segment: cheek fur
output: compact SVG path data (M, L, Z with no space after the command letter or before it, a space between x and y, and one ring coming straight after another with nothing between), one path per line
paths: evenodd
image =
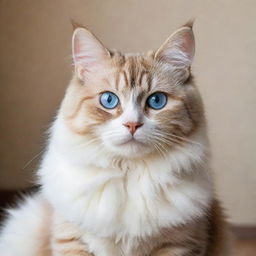
M194 129L194 124L187 112L187 110L185 106L184 105L180 105L180 106L173 109L168 110L164 110L159 113L155 117L159 124L159 126L163 133L180 135L181 136L189 136Z
M118 106L116 109L112 110L107 110L103 109L97 101L96 99L89 99L91 100L79 102L76 107L75 110L72 115L66 117L67 124L70 129L75 133L82 135L90 132L91 131L92 133L96 126L101 125L109 121L117 118L121 115L122 111L121 106Z
M88 116L90 119L95 121L95 124L101 124L111 119L113 119L114 115L114 114L104 110L97 106L91 105L87 107L87 110Z

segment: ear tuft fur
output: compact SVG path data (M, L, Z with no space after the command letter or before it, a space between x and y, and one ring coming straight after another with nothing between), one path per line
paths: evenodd
M182 27L190 27L188 28L193 29L193 27L195 20L193 17L192 19L191 19L185 23Z
M70 21L74 32L77 28L83 28L87 29L85 26L80 23L79 23L72 18L70 18Z
M156 60L170 64L170 65L179 69L188 69L191 65L194 56L195 46L194 36L192 28L193 23L189 22L191 23L187 23L187 25L180 28L173 33L164 43L157 51L155 54L155 58Z

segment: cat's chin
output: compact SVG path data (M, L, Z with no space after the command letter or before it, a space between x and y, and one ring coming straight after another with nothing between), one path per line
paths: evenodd
M116 144L107 145L113 153L120 156L128 158L135 158L142 157L152 152L154 150L150 147L151 146L134 139L131 139L122 143Z

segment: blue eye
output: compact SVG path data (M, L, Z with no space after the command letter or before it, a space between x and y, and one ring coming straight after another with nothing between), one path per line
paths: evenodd
M162 109L166 104L167 102L167 97L165 93L159 92L155 92L157 93L154 93L148 97L147 101L147 105L152 108L156 110Z
M108 109L112 109L116 107L117 106L119 102L119 98L114 93L110 92L103 92L105 93L101 94L100 98L100 102L102 106Z

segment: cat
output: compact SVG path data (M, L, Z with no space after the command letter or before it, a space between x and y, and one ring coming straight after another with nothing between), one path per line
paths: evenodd
M195 44L192 24L185 24L171 35L157 51L151 51L144 54L125 54L109 50L88 30L82 26L76 26L73 33L72 43L74 74L50 131L49 143L38 172L38 179L41 186L40 192L27 198L18 208L9 210L9 216L2 229L0 241L0 251L3 256L186 256L213 256L229 255L228 228L219 203L215 196L212 176L209 164L210 153L203 104L191 72L191 66L195 50Z

